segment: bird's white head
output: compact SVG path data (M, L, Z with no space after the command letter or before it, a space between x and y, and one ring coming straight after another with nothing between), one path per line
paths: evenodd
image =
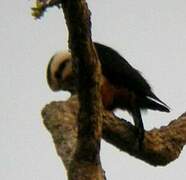
M48 65L47 72L47 81L50 88L54 91L66 90L72 92L70 93L74 93L75 92L77 88L76 86L77 79L75 76L75 74L72 68L72 57L70 52L66 51L61 51L57 53L51 58L51 59Z

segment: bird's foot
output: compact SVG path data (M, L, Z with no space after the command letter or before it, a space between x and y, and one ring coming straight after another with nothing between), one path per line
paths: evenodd
M137 145L139 150L141 151L143 147L144 139L144 134L145 132L143 128L137 128L137 134L136 132L137 141Z

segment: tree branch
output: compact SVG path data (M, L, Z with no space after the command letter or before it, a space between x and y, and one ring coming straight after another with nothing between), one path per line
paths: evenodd
M102 130L102 116L100 110L102 106L100 95L100 88L101 70L99 60L91 38L91 29L90 12L88 8L85 0L36 0L36 5L32 9L32 14L35 18L39 18L43 15L47 8L55 6L62 7L64 14L67 26L69 33L69 48L71 52L73 59L73 66L74 70L77 75L78 79L78 85L79 109L77 117L77 124L78 126L76 134L76 145L72 152L71 150L69 155L70 159L63 156L64 161L68 170L68 175L70 180L78 180L82 179L97 180L102 180L105 178L101 166L99 153L100 149L100 142ZM61 140L58 136L60 131L54 131L55 142ZM70 135L64 130L69 137L64 136L68 139L71 139L72 135ZM63 154L59 149L58 153L60 154L60 151Z
M112 113L103 110L103 126L102 135L105 140L115 146L121 150L154 166L164 166L174 160L178 158L184 145L186 144L186 114L184 114L177 119L173 121L166 126L164 126L159 129L154 129L145 132L144 145L142 150L140 152L137 146L136 131L135 127L125 120L122 120L116 117ZM42 113L45 125L51 133L53 137L56 147L57 151L59 155L63 160L67 168L74 152L77 140L77 123L76 118L78 113L79 105L76 95L65 102L53 102L48 105L43 109Z
M102 130L102 118L100 110L101 109L100 86L101 69L97 55L91 39L91 29L90 12L88 8L85 0L61 0L63 10L66 21L67 26L69 33L69 46L73 59L73 64L74 70L77 75L78 79L78 96L80 105L77 120L78 129L77 130L77 139L76 148L73 155L73 159L71 160L69 165L68 172L69 179L74 180L86 179L93 180L100 180L104 179L100 162L100 158L99 154L100 150L100 142Z

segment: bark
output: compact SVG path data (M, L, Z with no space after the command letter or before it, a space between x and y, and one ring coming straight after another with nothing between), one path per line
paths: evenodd
M102 109L103 113L102 114L103 118L102 137L108 142L125 152L154 166L164 166L174 160L178 158L180 154L182 149L186 142L186 113L174 120L166 126L162 126L161 128L157 129L155 128L149 131L145 132L144 144L141 150L138 149L138 140L136 136L136 128L130 123L123 119L122 120L118 118L111 113ZM77 141L77 131L78 127L77 123L76 118L78 114L79 104L77 96L72 96L68 101L64 102L53 102L48 105L43 109L42 113L45 125L51 133L58 153L67 168L72 159L75 149Z
M98 57L92 42L91 37L91 29L90 12L88 8L85 0L62 0L61 2L67 26L69 33L69 46L73 59L73 64L74 70L77 75L78 79L78 87L79 109L77 117L77 136L76 147L74 151L72 159L68 167L68 174L69 180L81 180L85 179L94 180L103 180L104 178L101 166L99 153L100 151L100 142L102 130L102 118L100 110L102 105L100 95L100 84L101 70Z
M76 118L77 118L76 125L78 126L76 134L73 133L74 129L66 124L67 127L63 129L63 126L60 126L54 130L51 129L57 147L62 144L63 137L66 143L70 146L76 136L75 147L73 144L73 150L69 147L64 150L57 148L60 155L66 154L63 157L68 173L69 180L81 180L85 179L94 180L103 180L105 177L101 167L99 151L100 153L100 142L102 130L102 116L100 110L102 106L100 95L100 84L101 70L99 60L91 38L91 28L90 13L85 0L36 0L36 7L32 7L32 14L35 18L39 18L43 15L47 8L55 6L62 7L69 33L69 46L73 59L73 68L78 78L78 96L79 106ZM61 128L66 133L60 135Z

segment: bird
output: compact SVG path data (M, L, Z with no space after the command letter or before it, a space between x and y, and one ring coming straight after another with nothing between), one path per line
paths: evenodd
M100 61L102 74L101 77L101 86L100 91L102 103L105 109L109 111L113 111L117 109L127 110L132 117L137 131L138 142L140 147L142 146L145 132L141 114L141 110L155 110L165 112L170 112L170 108L154 94L151 87L147 81L138 70L131 66L128 61L117 52L117 51L110 47L94 41L94 45L98 55ZM77 94L77 85L78 81L77 77L72 68L72 64L73 60L70 51L60 51L53 56L50 60L47 69L47 81L49 86L53 91L68 90L73 94Z

